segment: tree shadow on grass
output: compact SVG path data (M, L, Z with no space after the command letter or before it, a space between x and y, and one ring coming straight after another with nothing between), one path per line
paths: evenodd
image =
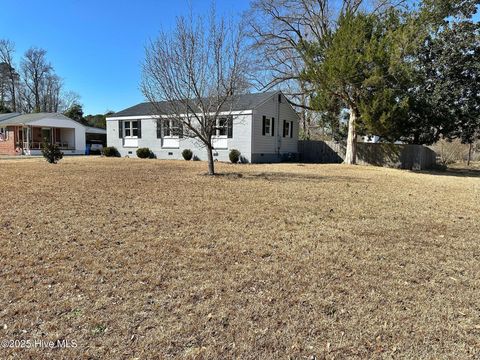
M457 168L449 168L445 170L431 170L415 171L415 173L418 173L432 175L442 176L465 177L471 177L475 178L480 177L480 169Z
M337 181L357 183L361 182L365 182L365 180L352 177L342 176L325 176L314 174L307 174L288 172L249 172L247 173L217 173L215 177L237 180L264 180L270 182L278 181L279 182L302 181L322 182Z

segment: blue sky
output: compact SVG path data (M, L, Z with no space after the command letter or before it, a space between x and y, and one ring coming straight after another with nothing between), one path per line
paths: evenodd
M172 27L177 15L186 14L189 8L189 2L182 0L165 1L160 0L1 0L0 23L0 36L16 43L17 61L30 46L40 47L47 50L47 57L54 67L57 74L64 79L66 89L79 93L86 114L104 113L107 109L117 111L143 101L139 86L141 72L140 68L144 55L144 46L150 38L155 38L161 28L168 29ZM233 15L247 9L249 5L249 0L218 0L217 7L219 12ZM210 7L211 1L190 0L194 11L207 12Z
M210 0L175 0L169 1L159 0L1 0L0 23L0 38L5 38L15 42L17 51L17 65L21 56L29 47L34 46L46 49L48 59L55 68L57 74L64 78L65 88L79 93L86 114L103 113L108 110L118 111L144 100L139 88L139 84L141 72L140 68L144 55L144 46L150 38L155 38L161 28L167 30L173 26L176 16L188 13L190 4L195 12L207 12L211 4ZM218 12L230 15L240 14L249 7L249 0L216 0Z

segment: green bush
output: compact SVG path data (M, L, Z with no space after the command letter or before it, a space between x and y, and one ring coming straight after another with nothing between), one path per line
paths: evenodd
M232 149L229 154L229 158L232 163L238 163L240 159L241 155L240 151L236 150L237 149Z
M149 158L155 158L155 156L152 151L148 148L138 148L136 152L138 158L146 159Z
M42 154L47 161L48 163L55 164L60 160L63 158L63 154L57 146L53 144L42 144L42 151L41 149Z
M112 146L113 147L104 147L103 150L103 155L107 157L119 157L121 156L117 149L116 148Z
M188 161L192 159L193 155L193 152L189 149L185 149L184 151L183 149L182 155L184 159Z

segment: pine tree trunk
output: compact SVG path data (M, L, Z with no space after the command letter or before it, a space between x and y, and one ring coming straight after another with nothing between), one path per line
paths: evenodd
M208 164L208 174L211 175L215 175L214 164L213 153L213 149L211 146L207 146Z
M356 112L351 106L350 110L350 114L348 126L347 146L345 159L343 163L352 165L356 164L357 151L356 126L356 119L357 117Z
M303 133L303 137L304 139L308 139L307 126L307 120L305 111L302 111L302 115Z
M472 148L472 144L470 141L469 146L467 161L467 166L470 166L471 158Z

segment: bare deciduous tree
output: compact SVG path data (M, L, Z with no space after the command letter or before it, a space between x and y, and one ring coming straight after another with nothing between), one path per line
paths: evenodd
M42 111L49 112L58 112L61 101L61 92L63 85L62 79L55 74L47 74L42 84L41 91L42 107Z
M33 97L33 112L39 112L42 110L42 86L44 86L48 76L53 70L52 65L46 61L46 51L43 49L35 48L31 48L26 51L23 60L22 58L21 66L24 84L30 94L26 96L30 101Z
M0 39L0 104L10 110L24 113L37 112L56 112L63 111L79 100L79 95L74 92L63 92L63 80L55 73L53 68L46 58L46 51L38 48L30 48L24 55L21 61L20 74L16 71L14 62L15 48L14 43L5 39Z
M59 111L64 112L69 109L76 104L81 104L81 96L77 93L73 91L67 91L63 93L62 92L61 100L59 106Z
M266 90L273 88L281 88L288 97L290 102L300 111L303 132L305 137L309 138L311 129L314 125L312 120L315 116L310 101L310 95L314 90L311 84L303 80L301 75L305 67L305 59L301 49L302 42L316 42L320 43L335 29L339 16L347 12L355 13L361 9L372 12L380 12L392 6L397 7L405 4L407 0L259 0L254 0L248 15L250 29L250 35L253 40L253 47L259 59L255 73L255 80L259 89ZM321 117L322 113L316 115Z
M304 68L304 60L299 48L300 43L309 39L323 37L329 30L327 0L312 1L304 0L257 0L252 3L252 7L248 17L250 28L250 36L254 39L253 47L259 59L254 79L258 87L263 90L281 87L293 105L300 109L302 128L305 137L310 137L311 114L306 110L310 109L308 95L312 90L308 83L301 79L301 73Z
M18 90L17 85L19 80L19 76L15 69L13 57L15 50L15 46L10 40L0 39L0 63L3 63L3 72L5 90L9 93L10 106L12 111L17 111L17 100L16 95Z
M213 8L208 18L197 16L181 17L177 19L175 28L172 33L161 32L158 38L147 46L143 67L142 92L152 105L159 118L167 117L180 125L175 128L184 136L196 139L206 148L208 157L208 174L215 175L213 155L214 146L212 138L221 125L220 117L232 111L237 94L244 92L248 88L245 78L248 62L248 53L245 48L243 27L236 25L222 17L218 19Z

